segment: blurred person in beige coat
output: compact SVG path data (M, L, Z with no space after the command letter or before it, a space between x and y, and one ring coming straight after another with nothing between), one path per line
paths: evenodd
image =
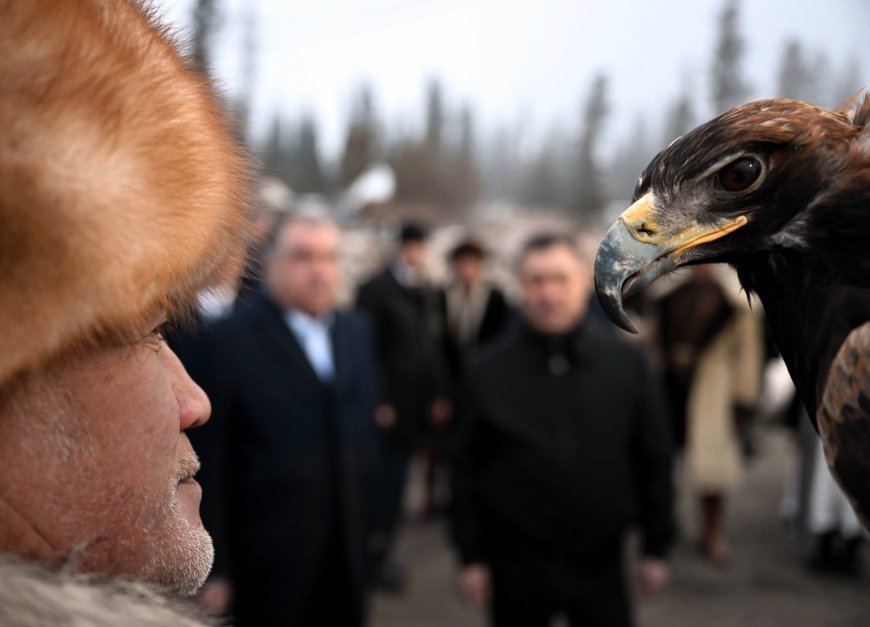
M671 401L678 444L684 448L684 459L691 478L691 486L700 496L702 549L714 564L721 565L728 561L729 551L723 535L723 509L725 497L738 486L742 473L745 436L758 399L764 357L761 319L757 310L753 310L728 269L708 265L694 266L688 279L659 301L659 340L666 384Z

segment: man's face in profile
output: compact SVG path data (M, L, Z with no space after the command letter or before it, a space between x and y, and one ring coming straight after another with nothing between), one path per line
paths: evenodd
M581 262L576 253L563 244L557 243L548 247L528 252L520 264L519 278L523 294L523 312L530 326L541 333L557 335L568 332L577 324L584 315L591 285L591 274L588 268Z
M205 580L213 560L212 543L199 518L200 487L192 478L199 465L184 430L206 422L211 408L203 391L190 379L178 359L156 333L148 333L159 318L143 326L143 339L131 345L93 349L83 356L63 360L30 375L10 394L0 399L0 515L0 547L45 563L70 563L77 570L121 576L156 583L180 595L192 594Z

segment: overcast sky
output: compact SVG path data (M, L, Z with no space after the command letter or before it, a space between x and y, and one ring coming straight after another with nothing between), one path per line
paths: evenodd
M709 114L708 72L715 40L716 19L724 0L670 0L666 2L612 0L222 0L223 25L216 39L216 74L230 93L238 91L244 80L240 59L244 15L255 8L258 39L253 112L254 133L261 135L274 111L283 110L291 117L304 110L313 113L320 126L323 153L333 158L341 143L354 90L365 80L374 87L377 108L389 127L419 128L427 78L440 77L450 104L472 103L482 132L504 123L520 124L540 135L557 125L571 132L577 129L581 104L595 72L605 72L610 80L609 137L624 138L639 112L646 112L651 120L660 119L667 105L686 84L694 91L696 112L706 118ZM865 84L870 85L870 2L862 0L742 0L740 25L748 46L743 66L758 98L773 94L785 39L797 36L812 51L825 51L836 75L852 56L861 62ZM188 29L193 0L156 0L169 22Z

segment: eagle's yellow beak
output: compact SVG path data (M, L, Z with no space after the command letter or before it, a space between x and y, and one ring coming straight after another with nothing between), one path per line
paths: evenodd
M650 192L631 205L610 228L601 243L595 260L595 285L599 300L604 310L614 323L626 330L635 333L635 329L623 308L623 299L639 291L659 277L692 260L686 253L702 245L719 239L744 226L749 221L743 215L706 224L693 223L683 229L675 229L660 218L654 195Z

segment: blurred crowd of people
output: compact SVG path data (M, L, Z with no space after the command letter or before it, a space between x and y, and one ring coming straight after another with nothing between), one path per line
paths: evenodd
M407 576L394 551L406 508L403 501L413 458L424 466L422 518L447 517L457 557L459 587L466 602L488 613L496 627L545 625L561 614L573 625L631 625L633 591L654 596L669 583L669 552L678 534L693 541L714 567L727 567L730 557L725 520L728 498L739 485L745 462L758 452L754 436L767 357L761 313L751 308L730 276L711 266L694 267L679 281L634 307L644 321L640 339L631 340L606 321L591 291L591 256L572 233L552 230L531 234L514 256L514 300L486 272L491 250L482 238L463 232L445 253L450 276L436 286L427 271L429 234L423 224L403 223L383 266L351 287L352 300L341 307L343 230L326 212L279 214L261 250L254 278L229 275L224 286L202 295L195 328L173 333L171 343L212 402L212 420L190 436L202 460L203 520L215 540L215 567L197 601L211 613L231 616L238 625L365 625L370 590L401 594ZM816 570L847 569L856 574L861 531L853 513L825 491L837 494L823 463L796 470L787 514L819 538L811 564ZM689 529L674 520L674 475L680 459L698 503L700 529ZM641 546L626 576L626 536L636 528Z

